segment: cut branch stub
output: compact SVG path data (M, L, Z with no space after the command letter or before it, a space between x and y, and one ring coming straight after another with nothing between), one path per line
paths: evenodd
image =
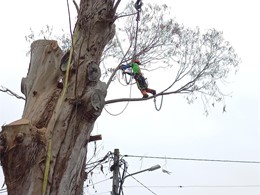
M84 119L85 119L88 121L95 121L98 116L100 116L100 115L105 104L105 98L104 94L105 94L102 90L98 89L91 89L90 91L86 93L82 99L79 109L81 109L81 112L85 114L82 115Z
M93 62L92 62L88 64L87 69L87 81L90 82L97 82L99 79L101 75L101 72L99 67L97 63Z
M69 50L62 56L60 64L60 69L62 72L66 72L67 67L69 59L70 54L70 50ZM74 54L73 52L72 58L70 63L70 67L74 62Z
M24 109L23 116L21 117L30 119L30 122L35 125L41 121L42 126L39 128L46 127L51 116L53 110L56 104L56 102L61 92L61 89L57 88L57 82L60 75L60 71L59 66L62 55L62 51L58 46L56 41L50 40L39 40L31 43L31 58L28 73L26 77L22 79L21 88L22 91L26 97L26 103Z
M89 140L87 141L91 142L95 141L102 140L102 135L99 134L99 135L90 136Z
M95 91L97 92L91 94L91 105L95 111L97 111L101 110L102 106L103 108L101 93L99 91Z
M16 186L20 186L17 184L25 181L29 181L33 178L26 178L25 176L27 172L31 171L34 164L43 156L43 152L46 145L45 133L45 129L40 130L30 124L29 120L25 119L21 119L9 124L2 127L3 130L0 135L1 139L1 163L5 177L5 181L7 185L8 192L11 188L14 193ZM42 177L42 175L38 175L38 177ZM15 193L20 194L18 191Z
M86 117L91 121L96 120L97 117L100 116L100 115L105 104L104 97L102 94L103 93L99 90L96 90L91 92L87 95L90 97L90 102L89 100L86 109Z
M21 87L22 91L26 97L27 98L34 91L43 91L45 88L50 86L51 84L56 85L56 82L58 77L60 73L59 69L60 59L62 55L62 51L61 50L58 46L56 41L52 40L36 40L38 41L34 41L31 45L31 59L28 72L27 77L22 79L22 85Z

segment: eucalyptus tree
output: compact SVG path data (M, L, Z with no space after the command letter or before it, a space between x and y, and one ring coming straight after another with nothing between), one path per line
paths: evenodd
M139 98L129 99L129 98L106 100L106 96L111 83L117 72L121 63L126 63L135 58L140 58L143 63L143 68L149 70L164 66L173 69L172 82L163 90L158 92L156 96L175 94L186 94L189 101L193 101L200 94L204 99L214 101L222 101L224 96L219 86L219 82L228 77L230 72L237 69L239 63L239 59L228 41L224 40L222 32L212 29L202 33L200 29L189 29L179 24L173 19L169 18L169 14L165 14L168 10L168 6L146 5L137 10L133 7L134 1L122 12L117 11L121 0L81 0L79 6L74 2L78 15L74 29L71 33L71 48L65 55L55 40L36 40L31 45L30 62L27 76L22 79L21 88L25 98L25 104L22 119L2 127L0 142L1 162L9 195L18 194L22 195L49 194L83 194L83 184L87 176L85 171L86 163L87 146L92 139L90 135L95 122L102 112L105 105L122 101L146 101L154 97L145 99ZM108 66L111 59L118 63L118 67ZM106 75L105 79L101 81L101 75ZM139 13L140 19L135 20ZM1 89L4 93L6 89Z

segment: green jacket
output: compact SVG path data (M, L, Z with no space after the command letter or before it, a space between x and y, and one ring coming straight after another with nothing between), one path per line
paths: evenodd
M136 63L131 63L130 65L132 68L134 74L141 74L140 68L138 64Z

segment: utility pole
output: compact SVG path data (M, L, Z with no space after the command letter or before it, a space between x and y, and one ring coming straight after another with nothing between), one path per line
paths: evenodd
M113 182L112 191L112 195L119 195L119 149L114 149L114 159L113 170L112 168L113 172Z

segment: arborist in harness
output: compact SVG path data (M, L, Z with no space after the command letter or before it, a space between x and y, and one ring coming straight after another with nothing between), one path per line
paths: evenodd
M134 61L126 65L121 65L120 67L123 72L123 74L127 74L131 76L133 76L136 81L138 88L141 92L143 96L143 98L147 98L150 96L146 93L152 93L150 94L156 95L156 91L152 89L148 88L148 85L146 81L141 72L139 65L141 65L140 60L136 59ZM126 72L125 70L129 68L133 69L132 70L132 72Z

